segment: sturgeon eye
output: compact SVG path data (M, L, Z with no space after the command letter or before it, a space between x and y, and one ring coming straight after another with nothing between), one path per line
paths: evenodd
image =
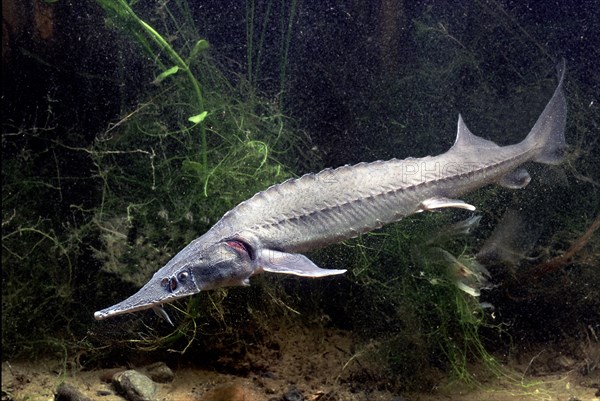
M177 278L179 282L184 283L187 281L189 274L187 271L183 271L178 274Z

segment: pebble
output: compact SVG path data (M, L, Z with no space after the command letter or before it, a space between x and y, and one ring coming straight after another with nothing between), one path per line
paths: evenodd
M174 374L172 370L163 362L156 362L146 367L146 371L149 377L154 381L158 383L168 383L174 380Z
M118 392L122 394L128 401L154 401L154 396L156 392L156 384L147 376L140 373L135 370L127 370L123 372L115 374L112 380L112 382Z
M92 401L90 398L80 392L78 389L71 385L66 383L61 383L58 387L55 394L55 401Z

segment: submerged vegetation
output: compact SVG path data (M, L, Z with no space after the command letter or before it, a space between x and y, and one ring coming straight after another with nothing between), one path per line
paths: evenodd
M182 247L207 230L229 209L272 184L282 181L291 176L289 155L298 154L304 145L302 133L291 129L289 123L279 110L277 103L259 96L254 85L244 76L225 70L210 54L207 40L194 38L193 22L184 2L176 2L174 11L165 7L163 25L179 33L179 40L191 55L183 59L159 33L134 14L126 4L118 4L127 11L125 19L135 21L166 53L169 60L186 73L183 77L167 64L161 64L163 71L155 81L160 88L150 102L145 103L119 123L115 133L97 140L92 156L103 180L103 195L100 211L94 218L102 232L103 246L96 250L96 255L103 263L103 269L119 275L138 287ZM224 320L222 303L228 291L224 289L209 295L207 300L186 299L187 305L177 317L178 327L169 333L152 335L145 341L130 344L148 349L170 346L187 348L196 337L199 325L221 331ZM187 120L194 124L185 127L185 110L194 115ZM160 54L145 46L155 60L160 59ZM114 14L121 23L123 16L119 7ZM188 337L182 345L177 341L183 337Z
M492 345L509 354L512 349L510 330L490 307L520 307L520 300L539 300L549 293L556 301L562 288L559 275L563 274L586 295L580 300L574 292L567 294L583 311L598 306L598 290L585 284L598 274L588 268L598 262L598 235L589 230L597 226L599 181L597 143L591 136L598 123L583 104L589 95L570 79L569 143L574 143L566 164L567 178L557 169L552 170L557 186L568 180L578 197L567 211L535 194L542 177L534 177L529 191L519 193L496 188L471 195L486 221L475 232L475 222L452 224L449 219L460 212L423 214L313 255L318 266L348 268L346 276L336 278L334 292L331 279L311 281L289 277L256 277L249 289L219 289L180 301L167 308L176 326L171 327L145 313L93 323L92 312L127 297L186 244L211 227L227 210L261 190L305 171L323 168L305 133L281 111L294 106L294 93L288 93L293 27L301 7L293 0L278 5L286 12L276 18L275 2L246 1L246 63L235 63L219 54L203 36L187 0L164 2L151 9L123 0L97 0L106 13L105 25L118 35L121 70L128 71L131 53L145 54L135 105L124 104L119 118L83 146L80 135L54 125L51 98L42 123L32 128L15 124L3 126L3 249L3 351L10 356L37 354L50 348L76 367L124 349L195 354L233 352L267 340L274 319L293 324L321 324L351 329L359 345L342 369L350 380L391 388L429 388L438 378L422 372L451 371L454 379L473 384L479 379L469 369L470 363L481 362L491 374L510 377L488 350ZM539 73L553 63L543 45L534 42L508 18L488 18L495 23L488 29L503 31L521 44L498 56L497 43L481 46L486 34L459 30L438 17L424 13L415 24L413 41L421 48L414 71L407 67L399 76L358 74L372 94L354 97L346 104L354 121L350 131L363 142L339 152L389 154L398 158L448 150L439 136L455 123L457 109L470 116L484 115L471 129L495 132L512 123L504 143L520 141L531 117L506 106L490 109L487 98L509 98L535 116L540 90L554 85L549 74ZM555 222L536 229L541 239L534 256L551 261L530 263L530 269L490 264L491 282L500 288L479 295L479 288L488 286L486 271L474 257L509 205L523 205L532 220ZM539 56L511 91L512 83L500 82L493 60L501 56L509 69L520 71L510 59L524 48ZM278 59L267 61L268 32L276 30ZM267 69L276 82L266 96L259 89ZM582 274L570 270L563 254L582 268ZM535 283L523 273L536 272ZM82 198L68 198L77 188ZM309 111L303 121L317 118ZM530 80L532 74L547 76Z
M65 312L54 320L61 324L77 318L89 323L93 310L102 304L86 304L86 314L68 316L77 301L73 276L77 265L88 264L90 282L83 284L78 280L77 285L94 292L97 301L107 304L128 294L132 288L138 287L182 247L210 227L230 208L270 185L290 177L296 153L308 154L303 133L293 129L292 125L278 109L278 104L260 95L244 76L228 70L212 57L207 40L198 37L185 0L159 10L151 18L169 33L179 33L174 44L143 19L124 1L98 1L109 12L107 23L132 36L154 65L156 71L154 85L146 90L142 101L134 110L124 110L123 117L97 136L89 147L82 148L60 141L49 145L48 151L60 150L83 155L94 170L92 178L98 189L95 203L88 206L70 204L71 212L78 215L77 224L57 224L48 220L33 221L38 206L29 208L34 216L26 216L20 203L26 198L35 203L39 198L33 194L43 190L50 192L60 191L60 167L49 182L27 180L19 177L19 172L31 173L35 157L15 157L2 167L6 179L4 206L14 211L3 220L4 269L5 289L10 296L4 298L3 327L11 334L3 337L3 346L13 354L23 351L19 344L30 344L30 335L22 329L34 326L51 307ZM171 335L173 339L195 332L195 323L184 320ZM191 300L184 316L195 318L197 301ZM48 326L40 326L39 337L55 336L56 332ZM43 294L44 304L31 301L24 308L19 300L35 299ZM12 135L35 136L37 131L16 131ZM215 302L227 292L223 290L209 297ZM146 347L155 348L160 341L147 341ZM18 266L23 260L30 266L25 270ZM101 269L92 273L94 264Z
M431 386L437 378L434 369L449 369L455 379L468 382L476 380L469 370L469 364L475 360L482 361L487 368L498 371L500 365L485 348L481 330L487 330L498 335L503 330L489 316L486 305L478 301L479 289L486 285L476 262L465 255L472 246L473 238L469 234L477 227L478 217L448 225L448 217L438 214L432 214L409 219L385 229L381 233L367 236L349 246L352 252L342 261L353 265L350 279L358 285L349 296L347 308L352 310L352 326L361 337L370 339L354 357L361 369L350 363L348 367L354 380L363 380L370 375L383 387L416 389ZM465 285L465 278L474 280Z

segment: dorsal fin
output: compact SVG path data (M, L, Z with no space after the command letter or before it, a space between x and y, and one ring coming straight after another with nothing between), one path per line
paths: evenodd
M478 149L483 148L490 149L494 148L498 148L499 146L493 142L482 138L475 135L468 129L461 115L459 113L458 123L457 134L455 142L450 150L453 151L461 151Z

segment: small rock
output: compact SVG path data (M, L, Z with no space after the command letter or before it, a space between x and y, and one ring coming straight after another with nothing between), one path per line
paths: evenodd
M61 383L58 387L55 394L55 401L92 401L90 398L80 392L78 389L71 385L65 383Z
M160 383L167 383L173 381L174 377L173 371L163 362L157 362L147 366L146 369L148 376L154 381Z
M123 394L129 401L152 401L156 392L156 384L148 377L134 370L127 370L121 373L115 374L112 380L113 384L119 393Z
M304 401L304 396L297 388L292 386L288 390L283 396L283 400L286 401Z

